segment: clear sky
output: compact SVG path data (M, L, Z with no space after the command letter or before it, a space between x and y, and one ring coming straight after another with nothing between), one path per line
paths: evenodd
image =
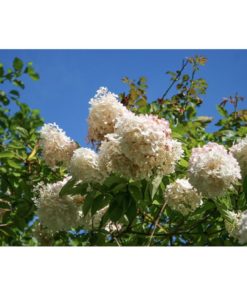
M208 60L207 66L202 67L197 78L201 77L206 79L209 85L207 95L203 97L205 101L198 114L212 116L216 121L219 117L215 108L216 104L220 102L222 98L236 93L247 98L247 50L38 50L0 50L0 62L6 66L10 66L14 57L18 57L27 62L32 61L36 70L40 75L40 81L25 80L26 88L22 93L22 100L26 102L33 108L40 109L45 122L56 122L72 138L82 145L86 145L87 127L86 120L88 113L88 102L100 86L106 86L111 91L118 94L128 89L121 81L122 77L127 76L132 79L137 79L141 76L145 76L148 80L148 97L150 102L163 94L169 83L169 76L164 73L169 70L174 71L179 69L183 58L197 54L206 56ZM247 99L241 106L247 109Z

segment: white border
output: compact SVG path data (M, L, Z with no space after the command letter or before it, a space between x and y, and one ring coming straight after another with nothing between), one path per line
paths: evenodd
M72 0L68 1L62 0L8 0L1 4L1 48L19 48L24 49L28 48L43 49L62 48L66 49L97 48L127 49L144 48L148 49L179 48L187 49L232 48L247 48L246 33L246 9L244 0L210 0L206 1L194 0L175 0L171 1L163 0L126 0L122 1L112 0Z
M160 0L147 1L129 0L122 1L112 0L72 0L68 1L60 0L8 0L1 3L1 22L0 47L7 49L11 48L24 49L28 48L41 49L52 49L56 48L71 49L105 48L120 49L146 48L165 49L181 48L186 49L247 48L245 1L213 0L215 1L177 0L170 1ZM47 295L125 295L175 295L239 295L245 291L246 248L106 248L22 248L0 248L0 295L42 296Z
M240 266L246 267L246 249L237 247L227 248L178 248L174 247L160 248L120 248L116 247L100 248L91 247L87 248L70 247L64 248L37 248L33 247L25 248L0 248L1 260L0 278L1 282L1 295L42 296L47 295L112 295L116 296L141 295L167 295L171 293L175 295L205 296L212 295L239 295L246 290L246 273L241 271Z

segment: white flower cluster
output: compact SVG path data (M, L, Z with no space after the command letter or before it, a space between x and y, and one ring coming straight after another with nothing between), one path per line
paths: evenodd
M247 175L247 135L246 137L239 141L240 142L234 145L230 148L230 151L238 161L240 166L242 175L243 177Z
M168 122L155 116L141 115L139 116L129 113L116 119L115 134L106 135L106 140L102 142L99 153L100 164L104 168L105 166L108 173L112 172L121 174L126 177L136 179L147 179L155 174L166 175L174 172L176 164L183 154L182 144L171 138L171 132Z
M98 154L92 150L88 148L79 148L75 150L70 162L69 168L73 177L86 183L87 181L88 183L95 182L100 182L103 180L103 176L99 169L98 156Z
M173 183L168 185L164 193L164 197L167 202L168 206L184 215L186 215L192 212L202 204L202 195L198 193L198 191L191 185L187 179L178 179Z
M211 198L215 198L222 195L236 183L241 178L239 165L236 159L232 155L231 153L227 153L226 149L223 146L216 143L210 143L200 148L193 148L191 157L189 163L189 180L192 185L201 193L206 197Z
M144 168L134 163L122 153L120 143L120 138L115 134L110 134L106 136L107 140L102 142L99 151L99 164L101 171L107 174L116 173L121 175L127 178L138 179L142 179L146 178L146 176L150 174L149 168Z
M34 201L37 207L37 213L39 217L41 224L47 227L51 230L55 232L55 231L68 230L72 228L72 227L76 227L82 224L82 213L80 209L80 206L83 201L83 197L79 195L75 196L66 196L60 197L59 193L61 189L68 181L70 177L66 177L63 181L61 181L51 184L39 184L34 190L39 192L39 197L34 198Z
M117 223L113 223L111 220L105 227L105 230L109 232L110 233L114 233L119 232L121 231L123 227L122 224Z
M114 132L114 128L116 121L116 119L129 112L126 107L121 104L117 99L117 95L108 91L108 89L102 86L97 92L94 98L91 99L89 103L91 105L89 113L88 122L88 137L90 141L100 141L104 140L104 135Z
M236 213L232 212L228 212L228 215L231 221L232 222L230 222L226 220L225 223L226 230L228 231L229 235L236 239L241 244L246 244L247 242L247 211L242 212Z
M76 143L69 138L62 129L59 128L57 124L53 123L54 124L48 123L50 124L44 124L40 132L40 145L42 149L42 153L45 161L48 166L54 169L58 163L61 162L65 164L68 164L74 151L77 147Z
M138 116L128 110L117 100L117 96L107 90L107 88L101 87L94 98L90 100L91 106L88 119L89 129L89 139L93 141L97 141L101 142L98 154L92 150L87 148L80 148L76 149L75 143L69 138L65 134L56 124L45 124L41 131L41 145L43 149L43 154L46 161L51 167L55 167L58 162L64 162L68 167L73 177L84 182L103 182L106 177L112 173L117 173L127 178L140 179L147 179L154 175L166 175L174 172L176 164L183 154L182 144L171 138L171 130L167 121L151 115L142 115Z

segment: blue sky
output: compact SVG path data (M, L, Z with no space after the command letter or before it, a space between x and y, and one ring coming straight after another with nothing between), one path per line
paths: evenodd
M197 77L205 78L209 85L207 93L204 97L204 103L200 109L198 114L212 116L217 120L219 117L214 106L225 96L233 95L237 92L241 95L247 97L247 50L0 50L0 62L6 66L10 66L14 57L18 57L27 62L32 61L36 70L40 75L40 81L25 80L26 87L22 94L22 100L26 102L33 108L40 109L45 122L56 122L72 138L82 145L86 145L87 127L86 120L88 113L88 102L100 86L107 86L112 92L119 93L128 89L121 81L122 77L127 76L132 79L137 79L141 76L145 76L148 80L148 94L149 102L161 96L169 83L169 76L164 73L169 70L174 71L179 69L183 58L197 54L206 56L208 60L207 66L202 67ZM240 105L247 108L247 100Z

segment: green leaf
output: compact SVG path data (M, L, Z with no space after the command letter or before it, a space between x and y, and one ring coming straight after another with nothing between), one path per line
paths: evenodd
M228 115L228 114L227 110L222 107L223 106L217 105L216 107L219 114L223 117L227 117Z
M84 201L83 206L83 212L84 216L86 216L88 212L89 212L91 208L93 203L93 199L92 195L88 194L90 195L87 195Z
M190 76L189 78L189 75L185 74L183 77L183 81L185 82L189 80Z
M245 194L246 199L247 197L247 176L245 176L243 184L243 190Z
M109 216L112 222L117 222L121 217L123 213L123 207L122 209L116 201L114 201L110 204L109 211L108 209Z
M27 73L32 80L39 80L39 78L40 78L38 73L36 73L33 67L31 62L29 62L27 68L25 69L25 73Z
M141 188L137 184L131 183L128 185L128 189L131 195L134 199L134 200L138 201L143 200L143 196Z
M15 79L13 80L13 84L23 89L25 88L25 85L24 84L21 80Z
M102 194L98 196L93 200L91 208L91 214L94 215L97 211L101 209L107 205L107 201Z
M24 64L23 64L22 60L16 57L13 62L13 68L17 71L21 71L22 69Z
M61 197L66 195L70 195L72 193L72 189L76 182L76 180L72 178L73 179L71 179L64 185L60 191L59 196Z
M114 175L109 177L105 180L104 185L105 185L109 188L112 188L120 183L126 183L126 179L122 178L123 177L115 176Z
M159 176L159 175L153 179L152 183L151 196L152 201L158 189L160 184L162 181L162 176Z
M188 161L184 160L186 159L181 159L179 163L179 165L183 167L184 168L188 168Z
M7 162L10 167L17 169L22 169L23 167L21 164L10 159L8 159Z
M12 153L14 152L5 151L7 152L0 152L0 158L13 158L16 156Z
M15 90L11 90L10 93L11 94L17 96L19 99L20 95L19 92Z
M193 118L196 114L196 109L192 106L188 106L186 112L187 110L187 114L188 118L189 119Z
M127 216L129 223L132 223L135 218L136 218L137 214L137 209L136 204L133 199L128 209L125 214Z
M3 77L4 73L4 69L2 64L0 64L0 77Z
M19 126L15 127L15 129L22 135L20 136L27 137L28 137L28 131L25 129Z

